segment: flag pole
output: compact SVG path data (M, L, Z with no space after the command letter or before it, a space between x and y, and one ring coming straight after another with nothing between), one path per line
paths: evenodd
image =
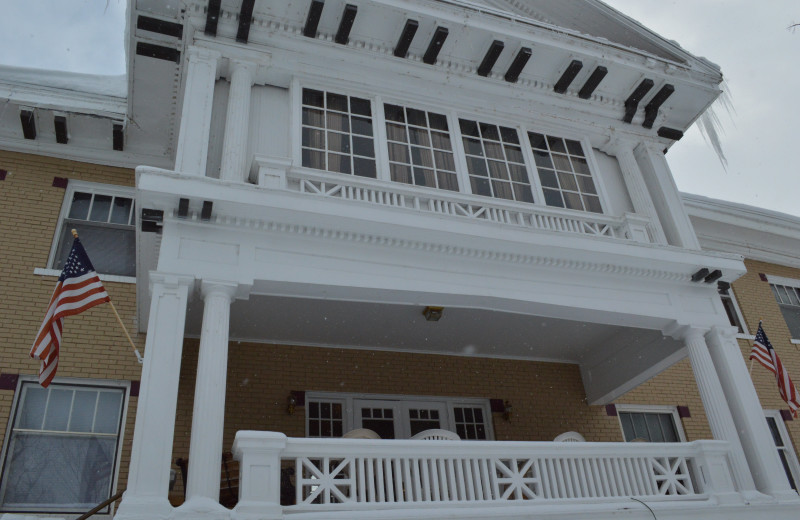
M117 320L129 342L136 356L138 362L141 364L143 363L143 359L140 353L134 343L129 333L113 303L109 298L108 302ZM72 229L71 232L74 238L78 239L78 234L76 229Z
M750 363L749 372L752 380L752 375L753 363L755 359L751 357L750 359ZM759 322L759 328L761 325L763 320L760 317Z

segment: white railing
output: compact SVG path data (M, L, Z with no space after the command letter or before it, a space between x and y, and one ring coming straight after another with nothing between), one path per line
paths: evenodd
M273 159L256 156L253 163L251 179L264 187L284 189L318 197L331 198L445 216L458 217L481 221L512 225L536 230L633 240L639 242L649 242L646 219L630 213L618 218L594 213L581 213L538 205L501 200L454 192L413 187L404 184L315 171L304 168L291 167L287 161L277 162Z
M274 472L287 464L294 467L295 504L282 508L286 512L456 506L474 504L525 504L577 502L608 502L635 499L650 501L699 500L734 493L733 483L727 461L727 443L716 441L698 441L690 443L588 443L380 440L287 438L272 432L239 432L233 449L241 463L242 479L241 513L278 500L277 496L262 484L247 481L251 467L264 467L264 442L281 445L272 451Z

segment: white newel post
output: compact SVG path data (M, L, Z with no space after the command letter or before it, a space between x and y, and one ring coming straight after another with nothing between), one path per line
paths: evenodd
M791 489L776 450L772 436L766 424L764 413L751 379L738 343L734 336L736 329L732 327L713 327L706 336L709 350L741 441L742 446L758 490L782 500L800 501L800 496Z
M220 480L223 434L229 334L230 306L238 284L203 280L202 285L204 308L195 389L187 482L187 504L182 509L194 509L198 507L205 509L224 509L219 504Z
M685 209L679 192L671 173L670 169L660 145L639 143L634 150L634 156L642 174L650 180L654 187L651 194L657 207L660 207L661 224L672 245L694 250L699 250L700 246L692 224Z
M748 466L733 419L720 384L718 376L704 338L705 329L687 327L683 332L683 339L687 347L693 372L709 423L713 435L715 439L727 441L731 450L730 459L731 466L738 491L748 498L758 497L753 479Z
M189 47L187 51L188 60L186 85L184 91L184 95L176 155L175 170L183 173L200 176L206 176L206 167L215 83L217 76L217 65L221 55L216 51L195 47Z
M230 87L222 152L220 178L227 181L244 182L247 171L248 163L246 155L247 148L251 92L257 65L251 62L237 60L232 58L230 62Z
M238 520L266 520L283 518L280 502L280 487L281 453L287 445L287 438L283 433L256 431L238 431L233 446L234 457L240 462L240 490L239 501L234 509L235 513L234 518Z
M633 143L625 141L617 144L614 151L618 160L625 184L628 190L635 212L649 219L647 229L652 241L659 244L667 245L667 240L648 189L633 153Z
M168 500L168 493L175 419L187 302L194 279L190 277L152 272L150 276L151 290L151 301L145 351L138 402L127 487L116 518L154 520L171 516L173 509Z

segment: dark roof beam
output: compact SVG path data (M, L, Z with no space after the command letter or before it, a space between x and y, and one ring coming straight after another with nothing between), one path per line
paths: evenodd
M435 64L442 47L448 35L449 31L446 27L437 27L433 35L426 51L423 57L423 62L430 65Z
M60 144L68 144L68 139L67 120L65 115L54 115L54 126L56 137L56 142Z
M252 21L252 16L255 0L243 0L240 10L239 17L239 22L236 41L240 43L247 43L249 38L249 32Z
M488 49L480 65L477 70L477 74L486 78L491 73L492 69L504 48L504 43L499 40L495 40Z
M419 24L416 20L407 20L398 41L394 51L394 56L402 58L406 57L411 44L418 28Z
M554 91L560 94L564 94L567 92L568 88L583 67L583 63L578 60L572 60L563 73L558 81L554 86Z
M674 86L670 84L666 84L657 92L645 107L645 119L642 126L649 129L652 128L660 108L663 104L672 94L675 90Z
M622 121L630 124L638 108L638 105L641 100L653 86L654 82L649 79L644 79L635 89L625 102L625 114Z
M589 99L595 90L602 81L608 72L607 68L603 66L598 66L592 73L581 88L578 95L582 99Z
M675 141L679 140L684 136L683 132L677 129L666 127L660 127L657 132L658 136Z
M304 36L312 38L316 38L318 26L320 21L324 3L322 0L313 0L310 5L303 31Z
M346 45L349 40L349 35L356 17L358 7L351 4L347 4L344 9L340 23L335 37L335 41L337 44Z
M518 52L508 69L504 77L505 81L513 83L517 82L521 73L533 53L530 48L522 47Z
M204 28L204 33L209 36L216 36L221 4L221 0L209 0L208 4L205 29Z
M36 131L35 116L33 109L20 109L20 117L23 133L24 138L32 140L36 139L37 133Z

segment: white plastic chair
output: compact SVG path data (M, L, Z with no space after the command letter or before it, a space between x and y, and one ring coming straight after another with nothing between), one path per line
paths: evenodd
M585 442L585 438L579 433L574 431L569 431L558 435L555 439L554 437L554 442Z
M375 431L365 428L357 428L359 429L354 429L347 432L341 438L360 439L382 439Z
M412 440L461 440L459 436L455 433L451 431L440 429L428 429L430 430L425 430L411 437Z

